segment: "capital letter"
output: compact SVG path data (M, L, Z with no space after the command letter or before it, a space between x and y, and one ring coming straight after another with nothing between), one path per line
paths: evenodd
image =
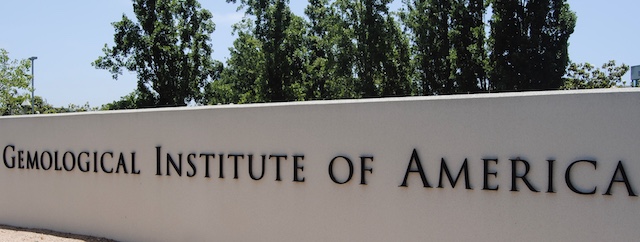
M349 182L353 175L354 170L353 165L350 159L344 156L335 156L331 161L329 165L329 174L332 181L338 184L344 184L348 182ZM346 161L349 167L349 174L346 180L342 181L342 182L337 180L333 173L333 165L336 160L336 159L341 158Z
M400 187L407 187L407 180L410 172L418 172L421 178L424 187L431 187L431 185L429 184L426 176L423 169L418 155L416 149L413 149L412 155L406 171L405 174L403 181ZM415 161L417 170L412 169L412 165Z
M565 175L565 180L567 185L573 192L584 195L595 194L597 187L595 187L590 191L581 191L576 188L573 184L571 180L571 170L574 165L578 163L585 162L592 164L596 169L597 167L597 163L596 161L588 160L578 160L570 164L566 170Z
M620 160L613 175L610 183L608 187L606 192L602 195L611 195L611 191L613 183L616 182L623 182L625 185L627 189L629 196L638 196L634 193L633 188L632 188L623 166L621 161ZM618 179L617 173L620 173L621 179Z
M520 178L530 190L536 192L540 192L530 184L526 177L530 169L530 167L529 163L525 160L518 158L514 159L511 159L512 165L512 182L511 191L518 191L517 184L517 179ZM517 175L517 165L518 163L522 163L525 165L525 169L524 174L521 175Z
M461 175L464 174L465 182L465 188L468 189L472 189L470 184L469 177L467 161L466 157L455 179L453 179L448 168L446 164L446 162L443 157L441 160L441 165L439 181L438 188L443 188L443 172L445 173L449 181L452 186L452 188L455 188L455 186Z
M498 159L483 159L484 163L484 182L482 191L483 190L498 190L499 186L500 185L495 185L495 187L490 187L489 182L489 175L494 175L492 176L497 177L497 171L494 171L490 172L489 169L489 162L492 161L496 164L498 163Z

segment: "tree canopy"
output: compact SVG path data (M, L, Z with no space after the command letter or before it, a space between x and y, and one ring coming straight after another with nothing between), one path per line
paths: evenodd
M125 70L137 72L138 81L137 89L139 95L136 105L146 107L169 106L182 106L190 102L205 103L204 90L208 83L217 78L222 67L222 63L212 60L211 56L213 49L210 43L210 35L215 29L211 14L208 10L202 9L200 4L195 0L134 0L133 7L137 22L124 15L120 21L112 23L115 29L114 40L115 46L109 47L105 44L103 51L105 55L100 57L93 64L96 68L109 70L115 80Z
M614 60L610 60L609 62L605 63L599 68L596 67L589 63L571 63L569 66L562 89L582 89L605 88L623 85L626 83L622 80L622 76L626 74L629 70L629 66L624 64L619 65L618 66Z
M23 102L29 98L27 91L29 90L29 81L31 77L29 73L31 66L31 64L28 59L17 60L13 60L9 57L9 53L4 49L0 48L0 112L4 115L15 114L13 113L20 112L23 108L21 106Z
M214 30L210 12L201 9L196 0L133 0L137 22L123 16L121 21L113 23L116 30L114 47L104 46L104 55L93 63L96 68L109 70L115 79L125 70L138 72L138 90L102 108L110 109L181 105L191 102L200 104L239 103L419 95L442 95L460 93L606 87L619 84L626 69L610 63L602 67L609 72L596 70L588 64L571 64L568 53L569 37L573 33L577 18L566 0L402 0L403 7L396 12L389 10L390 0L309 0L303 16L296 15L289 7L289 0L226 0L227 3L239 4L238 11L244 11L245 17L233 26L235 39L225 66L211 59L212 48L208 37ZM486 17L490 8L492 16Z
M544 90L557 89L563 85L562 81L569 63L568 46L569 37L573 33L577 18L574 12L570 11L569 4L564 0L527 0L523 1L507 0L492 0L493 15L490 22L491 32L489 41L490 45L490 80L492 89L501 91L530 90Z
M530 90L549 90L561 88L569 61L568 40L575 26L576 17L565 0L403 0L404 7L397 12L389 11L390 0L310 0L305 11L306 18L298 17L290 11L286 0L226 0L234 3L239 2L246 15L244 21L236 25L237 38L220 81L214 82L209 90L210 103L287 101L294 100L420 95L439 95L459 93ZM491 19L484 19L489 6L493 11ZM486 26L490 26L489 33L485 32Z

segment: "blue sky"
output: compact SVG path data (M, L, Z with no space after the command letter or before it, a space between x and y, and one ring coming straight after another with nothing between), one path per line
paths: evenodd
M133 18L131 0L68 0L60 1L38 0L0 1L0 48L7 50L11 59L25 59L35 55L39 58L35 61L35 77L36 95L44 97L53 106L66 106L71 103L81 105L88 102L91 106L97 106L114 101L134 90L136 83L135 74L127 74L116 80L112 80L109 71L94 69L90 63L102 54L102 48L105 43L112 45L114 31L110 23L120 20L123 14ZM575 62L589 62L596 65L600 65L611 59L630 65L640 65L640 50L638 43L640 36L640 20L638 12L640 8L640 0L613 0L609 1L583 0L569 0L572 10L577 13L578 21L575 31L570 40L570 58ZM201 0L202 6L213 13L216 30L211 37L214 50L214 59L225 61L234 38L231 34L231 25L242 18L242 13L236 12L237 5L227 3L223 0ZM291 0L291 7L297 14L302 15L307 2L302 0ZM394 7L400 7L400 0L395 0ZM629 81L629 73L624 78Z

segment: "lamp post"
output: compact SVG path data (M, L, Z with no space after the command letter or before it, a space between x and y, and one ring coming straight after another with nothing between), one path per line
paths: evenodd
M28 59L31 60L32 82L32 89L31 102L32 114L35 114L34 107L35 106L34 99L34 92L35 88L34 83L34 60L38 59L37 58L36 56L33 56Z

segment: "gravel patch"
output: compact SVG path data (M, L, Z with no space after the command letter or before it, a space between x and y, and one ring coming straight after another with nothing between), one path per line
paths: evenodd
M28 241L31 242L39 241L48 242L79 242L83 241L90 242L117 242L114 240L90 236L58 232L44 229L37 229L23 228L4 225L0 225L0 242Z

